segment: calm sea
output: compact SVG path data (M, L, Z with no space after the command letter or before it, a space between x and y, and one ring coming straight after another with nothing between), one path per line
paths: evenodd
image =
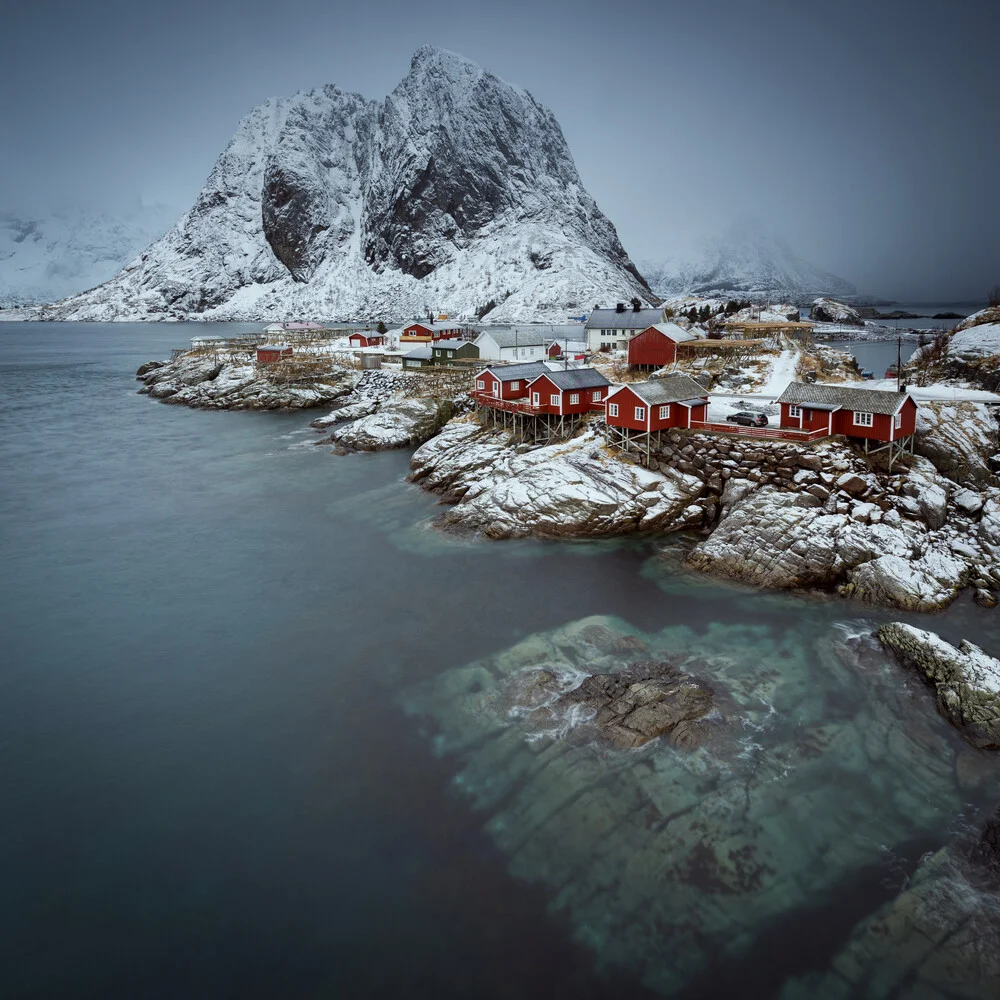
M871 610L838 602L758 594L682 577L656 556L654 543L484 543L443 538L428 526L436 499L405 483L409 453L332 457L307 427L312 414L199 412L137 396L134 369L207 328L170 325L32 325L0 324L0 624L3 654L0 669L0 992L5 997L394 997L638 997L641 962L614 949L629 919L599 879L590 893L613 922L605 942L585 933L578 910L558 904L549 871L518 865L455 776L476 757L441 753L428 720L402 711L408 694L529 637L594 614L616 615L651 637L681 626L771 673L816 670L811 644ZM859 819L858 877L788 898L759 928L772 935L759 957L699 972L698 995L728 995L735 976L769 996L790 976L825 969L854 922L898 889L888 862L947 842L968 803L949 781L906 830L893 825L877 804L905 783L896 760L874 753L867 765L835 772L846 793L880 782L871 831ZM778 704L786 742L807 718L834 724L865 688L848 672ZM953 640L965 635L1000 648L997 618L964 601L931 624ZM919 689L907 710L957 755L967 752ZM818 797L812 823L835 829L840 810ZM585 847L551 847L572 854L584 881L594 866ZM611 839L601 850L617 865L631 848ZM811 940L798 948L795 929L800 909ZM970 806L975 812L992 802L992 787ZM760 838L793 836L779 824ZM773 947L778 926L789 948Z

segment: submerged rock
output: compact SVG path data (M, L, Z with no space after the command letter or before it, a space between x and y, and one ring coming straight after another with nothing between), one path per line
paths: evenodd
M576 688L561 697L559 705L581 705L596 712L592 721L602 736L618 747L638 747L660 736L670 735L673 741L681 745L692 745L698 741L694 728L688 724L705 717L713 709L713 692L710 687L665 662L643 661L635 663L616 673L590 675Z
M1000 749L1000 660L988 655L979 647L965 640L955 647L935 634L900 622L882 625L875 634L884 647L894 653L904 664L920 671L936 687L939 709L960 729L967 740L982 749Z

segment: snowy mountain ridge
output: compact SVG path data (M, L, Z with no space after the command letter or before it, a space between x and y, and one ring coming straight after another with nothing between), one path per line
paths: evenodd
M771 232L754 220L739 220L722 236L705 242L697 253L690 258L640 262L642 270L656 294L664 298L684 294L723 298L737 296L758 300L807 302L818 296L849 297L856 295L856 287L848 281L807 262L792 249L781 235Z
M163 234L175 220L175 210L162 205L144 206L137 205L127 210L113 213L93 213L80 209L40 213L0 210L0 308L52 301L93 287L110 278L153 240Z
M101 287L39 310L25 311L20 318L106 321L155 319L276 320L305 316L331 318L420 315L431 309L471 318L495 300L487 319L493 323L565 318L567 312L634 297L656 300L620 243L616 230L584 188L558 123L530 94L501 80L460 56L428 46L415 52L408 75L382 103L329 86L266 102L251 111L241 122L191 209L162 237Z

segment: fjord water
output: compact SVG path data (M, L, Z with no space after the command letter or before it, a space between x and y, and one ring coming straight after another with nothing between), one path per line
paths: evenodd
M448 749L464 723L447 697L414 711L428 691L444 691L465 665L593 615L612 616L663 645L725 659L728 684L751 683L756 671L785 685L743 751L740 767L780 789L797 764L799 729L837 724L874 696L867 679L814 654L848 627L893 617L855 604L750 592L687 576L655 554L654 543L486 543L442 537L428 526L436 500L405 482L409 453L332 457L307 427L311 414L202 412L163 405L136 394L135 369L206 326L0 324L0 507L2 664L0 668L0 984L8 997L637 997L644 956L621 944L640 915L618 912L622 899L600 874L626 867L634 840L602 839L600 860L559 824L505 831L497 822L517 796L551 794L518 777L519 748L505 760ZM797 799L797 816L850 842L856 877L832 882L817 868L814 893L804 872L762 929L761 946L679 983L704 996L729 995L739 981L755 996L773 995L790 978L825 969L857 921L897 892L921 853L939 846L1000 796L1000 782L985 782L974 795L945 773L932 789L907 787L908 759L869 753L847 761L830 751L820 775L838 794ZM931 694L886 663L879 684L901 692L892 709L963 761L976 756L935 713ZM1000 649L997 617L965 601L925 623L953 641L966 636ZM590 886L590 909L556 896L551 866L558 855ZM587 768L606 767L610 781L643 756L584 747ZM778 813L760 840L795 846ZM870 808L845 832L842 803L853 799ZM485 802L489 777L503 777L506 800ZM694 877L682 890L710 895L714 888ZM601 927L582 918L604 910ZM658 951L677 947L666 931ZM536 799L541 814L560 811Z

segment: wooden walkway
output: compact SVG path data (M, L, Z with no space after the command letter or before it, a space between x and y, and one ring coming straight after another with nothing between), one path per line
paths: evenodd
M727 422L721 423L713 422L691 421L690 430L729 435L778 440L795 443L808 443L832 436L825 428L812 431L801 431L789 428L756 427Z

